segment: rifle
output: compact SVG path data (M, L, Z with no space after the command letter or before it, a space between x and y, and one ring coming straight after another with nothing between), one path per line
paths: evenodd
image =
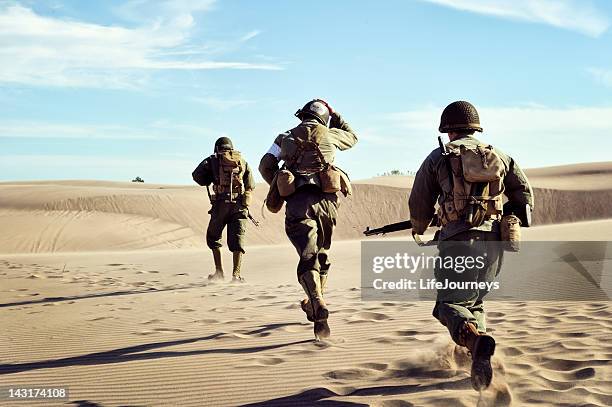
M381 234L384 235L388 233L398 232L399 231L408 230L412 229L412 224L410 220L405 221L394 223L377 228L372 229L368 226L363 233L366 236L372 236Z
M368 226L364 232L363 232L365 236L370 236L382 234L383 235L390 233L406 230L412 229L412 224L410 220L404 221L390 224L377 228L372 229ZM412 234L414 241L420 246L424 246L435 245L438 239L439 230L437 231L432 241L425 243L421 240L418 234L417 235L413 230ZM438 224L438 216L435 214L429 226Z
M250 221L257 227L259 227L260 223L253 217L247 207L247 216Z

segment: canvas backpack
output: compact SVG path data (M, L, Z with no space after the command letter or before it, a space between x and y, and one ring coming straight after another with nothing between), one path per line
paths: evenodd
M214 177L214 181L213 190L217 196L231 194L232 198L238 195L243 194L245 190L243 178L245 170L240 152L235 150L227 150L216 153L211 160Z
M281 156L285 157L285 168L279 172L278 182L281 196L285 197L295 192L295 178L301 175L306 176L317 174L320 181L321 190L326 193L335 193L341 191L345 196L351 194L350 181L345 173L331 163L327 162L320 148L320 144L328 129L320 124L313 127L299 126L291 131L291 135L281 141Z
M439 208L438 213L442 225L461 219L466 219L471 214L471 226L477 227L487 220L494 219L500 220L503 210L503 197L504 187L503 180L506 174L506 168L505 164L492 146L481 144L475 146L465 145L455 145L451 143L447 148L448 154L445 158L449 172L450 190L444 192L445 196Z

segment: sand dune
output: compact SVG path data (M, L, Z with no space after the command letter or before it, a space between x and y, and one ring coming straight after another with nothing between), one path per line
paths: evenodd
M208 198L204 189L194 186L171 186L98 181L0 182L0 253L106 250L196 248L202 244L204 232L208 222ZM533 221L539 225L608 218L612 217L612 187L604 188L612 163L599 163L534 170L533 184L536 188L536 210ZM339 223L336 233L337 239L359 239L365 227L395 222L408 217L406 200L409 193L404 177L382 177L373 180L356 182L353 197L342 199ZM251 226L248 235L248 244L252 245L284 243L282 214L266 213L264 220L261 209L268 187L258 184L252 209L253 215L264 221L259 229ZM539 187L557 185L557 189Z
M113 406L224 405L277 406L471 406L612 405L612 348L610 341L612 309L608 291L586 290L590 285L583 272L595 268L600 287L610 286L609 252L601 257L575 252L579 262L560 255L552 284L545 280L533 284L510 267L503 270L499 280L532 294L544 286L549 292L573 296L572 289L580 289L586 301L497 301L488 303L488 323L499 344L493 361L495 376L492 386L480 395L469 384L469 356L450 341L444 328L431 317L432 301L363 301L360 271L361 254L359 238L365 225L379 225L407 218L407 185L386 185L390 178L355 183L355 196L342 201L341 216L332 253L332 267L327 300L331 310L332 338L316 343L297 301L304 295L295 280L296 255L284 236L282 214L268 215L260 228L249 227L248 250L243 266L247 284L209 283L206 276L213 269L210 253L204 248L203 233L208 221L206 191L197 187L86 181L0 183L0 317L3 323L0 343L0 387L20 385L69 386L70 400L39 405ZM612 211L609 204L612 191L600 174L608 163L538 170L533 173L538 196L537 227L524 230L525 240L578 240L607 242L612 236ZM256 192L253 213L262 220L259 212L266 190L260 186ZM542 270L535 267L533 277L542 278ZM224 264L230 264L229 253L224 252ZM383 239L396 240L407 237L395 235ZM2 401L2 405L26 405Z
M609 302L489 302L489 327L500 343L494 360L495 378L491 387L481 395L470 388L468 355L450 342L443 327L430 317L432 302L362 301L360 295L359 242L346 241L334 244L334 264L328 295L333 335L328 341L315 342L297 302L303 295L295 281L295 256L289 245L253 247L245 260L246 284L208 283L205 277L212 267L208 252L199 250L4 255L0 261L4 347L0 347L0 385L70 385L71 404L83 406L160 405L247 405L262 406L363 405L386 406L495 406L576 405L609 406L612 400L611 346L609 342L612 312Z

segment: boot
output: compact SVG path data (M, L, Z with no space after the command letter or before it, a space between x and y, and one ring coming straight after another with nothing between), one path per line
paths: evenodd
M210 280L222 280L224 279L224 275L222 263L221 250L220 248L214 248L212 250L215 267L215 273L208 276L209 281Z
M243 253L240 251L237 251L233 252L233 265L232 282L243 282L245 281L243 277L241 275L241 269L242 257Z
M327 286L327 282L328 276L327 272L323 273L320 273L320 277L321 293L324 294Z
M308 297L304 298L300 304L302 309L305 313L309 322L314 322L313 312L313 308L312 308ZM320 273L320 280L321 296L323 296L327 283L327 273Z
M491 356L494 354L496 344L494 338L486 334L478 332L476 325L470 322L466 322L460 328L458 341L460 345L468 348L472 356L471 379L472 385L475 390L480 391L489 387L492 379L493 373L490 361Z
M307 295L308 298L301 301L301 305L302 309L306 314L308 320L314 322L314 331L316 338L327 338L330 334L330 330L327 321L329 312L322 296L321 287L321 282L319 273L313 270L311 270L304 273L299 277L299 281Z
M304 273L300 276L299 281L307 295L307 298L302 301L303 308L307 315L311 317L313 321L327 320L328 316L328 311L321 292L321 283L319 273L313 270L311 270Z

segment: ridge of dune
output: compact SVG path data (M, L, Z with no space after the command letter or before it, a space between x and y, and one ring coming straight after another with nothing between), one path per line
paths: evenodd
M208 212L210 205L204 188L193 186L179 186L124 182L98 181L32 181L0 183L0 253L102 250L159 249L202 247L209 218ZM536 203L534 223L539 225L612 218L612 188L601 189L600 178L612 169L612 163L596 163L534 170L536 175L532 180L535 187ZM408 218L407 197L411 189L397 183L405 181L405 177L382 177L372 180L355 182L353 196L341 199L336 239L360 239L365 226L379 226ZM273 214L262 210L267 189L267 185L257 184L250 212L261 221L261 226L256 228L249 223L247 245L275 244L285 243L283 213ZM540 180L563 178L563 185L571 184L571 188L544 188ZM593 185L583 181L585 177L599 177Z
M589 191L611 189L612 187L612 162L598 162L594 163L583 163L549 167L524 169L526 174L534 188ZM379 176L367 179L353 181L357 184L378 185L382 185L400 188L411 188L414 181L414 176L406 175Z

